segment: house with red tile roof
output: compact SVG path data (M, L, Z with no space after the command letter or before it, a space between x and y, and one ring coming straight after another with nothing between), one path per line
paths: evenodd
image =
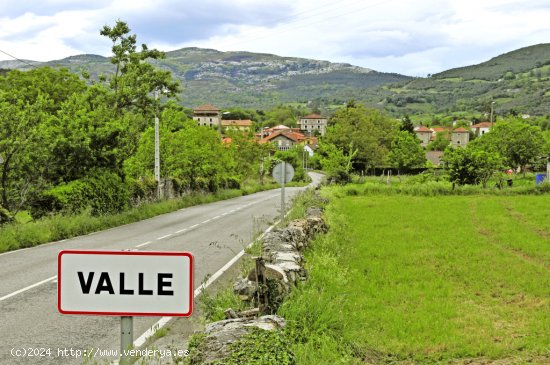
M434 133L433 130L424 126L419 126L414 129L414 131L417 136L420 140L421 142L421 146L425 147L429 144L432 137Z
M494 123L488 122L482 122L471 126L471 128L474 132L476 136L480 136L486 133L492 128L493 124Z

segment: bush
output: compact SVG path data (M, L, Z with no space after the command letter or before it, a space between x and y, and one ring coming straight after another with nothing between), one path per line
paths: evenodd
M92 215L100 215L119 212L123 210L127 207L129 194L127 186L123 183L121 178L116 174L108 171L100 170L95 170L90 173L88 177L57 186L44 192L42 195L31 208L31 214L33 218L37 218L49 213L61 213L74 215L80 213L89 208Z

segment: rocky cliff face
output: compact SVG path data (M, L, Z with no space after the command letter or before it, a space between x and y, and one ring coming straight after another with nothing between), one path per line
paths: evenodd
M180 79L184 87L182 98L184 105L191 106L206 102L215 104L221 107L235 106L263 108L282 102L305 101L322 98L338 99L337 102L343 102L357 94L361 90L392 82L405 81L411 78L401 75L380 73L369 69L348 64L300 58L284 57L268 54L244 52L222 52L210 49L185 48L166 53L166 59L156 62L158 67L170 70L176 79ZM96 55L77 55L60 60L45 62L27 61L38 66L66 67L76 73L86 71L93 78L114 72L114 67L110 63L108 58ZM30 65L15 61L0 61L0 68L9 68L28 69Z

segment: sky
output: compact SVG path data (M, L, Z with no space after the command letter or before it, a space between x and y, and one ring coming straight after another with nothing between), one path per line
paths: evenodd
M39 61L55 60L78 54L96 54L106 56L111 55L111 41L99 35L99 30L105 25L113 26L117 20L124 20L137 36L138 42L163 51L168 51L186 47L212 48L222 51L247 51L348 63L384 72L393 72L414 76L424 76L457 67L480 63L500 54L531 45L550 42L550 0L194 0L1 0L0 5L0 60L24 59Z

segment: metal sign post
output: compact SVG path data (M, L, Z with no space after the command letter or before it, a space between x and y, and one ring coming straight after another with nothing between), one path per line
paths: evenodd
M273 170L272 176L277 182L281 184L281 223L284 219L285 213L285 183L292 181L294 174L294 169L292 165L287 163L283 161L275 166Z
M121 343L120 360L119 365L129 365L132 357L128 355L128 351L133 348L133 316L121 316Z

